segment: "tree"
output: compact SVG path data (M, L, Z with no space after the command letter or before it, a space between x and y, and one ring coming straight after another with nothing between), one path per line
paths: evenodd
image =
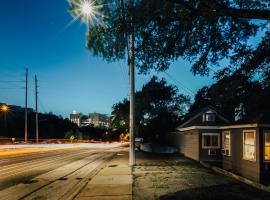
M78 126L70 121L69 119L64 119L63 117L55 115L51 113L39 113L39 128L40 138L43 139L53 138L60 139L64 138L66 131L78 129ZM7 115L7 128L5 129L4 117L0 114L0 136L20 138L23 138L24 134L24 129L25 117L24 108L17 106L9 105L10 111ZM29 108L28 111L28 135L29 139L35 139L35 113L33 109Z
M229 119L233 122L234 120L244 122L256 122L263 118L264 109L267 107L267 103L263 103L265 98L268 95L264 95L264 91L261 85L258 81L253 81L247 76L239 72L232 75L227 75L212 85L208 87L204 87L197 92L194 103L190 108L190 112L195 111L207 105L211 105L215 107ZM260 104L257 102L261 102Z
M160 80L155 76L153 76L150 81L143 86L141 90L136 92L136 124L137 130L139 135L145 138L153 138L161 135L174 128L179 119L179 116L183 116L187 111L190 102L189 97L182 94L178 94L178 91L176 87L171 85L168 85L165 79ZM129 101L125 98L122 102L116 103L113 107L112 115L114 116L112 122L116 126L113 128L118 128L123 129L128 127L129 105ZM120 123L122 120L122 124Z
M134 28L135 36L135 50L136 66L142 73L146 73L153 69L159 71L166 70L172 62L180 58L188 59L192 64L192 70L193 74L207 75L209 71L209 66L220 66L224 60L230 62L230 68L242 68L246 70L249 75L254 75L259 71L263 71L261 75L266 81L269 76L269 27L270 5L268 0L252 0L248 1L238 0L154 0L114 1L96 0L96 4L104 6L99 7L99 12L103 13L101 19L102 23L97 23L89 29L87 40L88 48L96 55L101 55L106 59L111 61L124 58L127 53L127 39L132 27ZM260 38L261 42L258 45L248 42L255 37ZM71 3L71 10L76 10L76 3ZM72 0L75 2L80 0Z

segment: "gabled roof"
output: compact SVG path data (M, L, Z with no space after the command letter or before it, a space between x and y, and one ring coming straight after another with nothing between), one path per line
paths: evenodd
M203 108L196 113L195 113L187 120L176 128L179 129L177 128L182 128L184 127L191 122L196 119L203 114L207 112L211 112L216 114L216 116L217 116L225 122L228 123L229 123L231 122L227 119L221 114L212 106L208 105L210 106L207 106Z

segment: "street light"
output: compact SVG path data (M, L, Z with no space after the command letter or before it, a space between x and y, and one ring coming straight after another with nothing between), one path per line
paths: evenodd
M7 105L2 105L1 110L6 113L7 111L8 113L9 107Z
M74 19L72 22L76 21L79 19L80 19L88 25L91 23L92 24L96 23L100 23L100 19L99 21L98 17L102 16L99 11L100 8L102 8L102 5L96 5L96 1L94 0L67 0L73 3L71 4L75 7L72 10L73 15Z
M87 16L91 16L93 12L93 7L91 3L89 2L84 2L81 6L81 10L83 14Z
M129 165L132 166L136 164L135 157L134 137L135 133L135 74L134 76L135 72L134 66L135 62L135 52L134 31L132 23L131 26L131 30L129 33L129 50L128 54L129 56L129 60L130 88L130 139L129 160ZM103 5L96 5L95 0L68 0L73 2L76 7L72 12L76 15L75 16L74 22L75 21L80 18L81 20L85 22L89 25L89 23L93 23L98 22L96 23L102 24L101 20L99 20L97 16L104 16L99 12L99 8L103 7L101 6ZM130 0L131 3L134 0Z
M5 129L7 126L7 120L6 115L9 110L9 107L6 105L2 105L1 108L1 110L4 114L4 119Z

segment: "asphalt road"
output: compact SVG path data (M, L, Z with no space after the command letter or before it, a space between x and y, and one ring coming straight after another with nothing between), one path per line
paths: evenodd
M44 195L45 199L61 199L67 192L71 192L73 188L86 178L89 179L91 175L103 165L118 152L122 148L115 148L111 149L105 148L94 149L86 148L71 148L69 149L62 149L50 151L7 156L0 156L0 199L10 200L15 199L43 199L39 197ZM49 195L54 193L54 197L49 198ZM68 187L61 187L65 184L68 183Z

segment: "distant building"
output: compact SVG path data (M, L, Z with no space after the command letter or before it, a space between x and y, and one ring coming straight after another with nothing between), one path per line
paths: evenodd
M90 113L89 116L89 123L93 125L94 127L98 127L109 128L110 126L110 117L106 116L108 115L97 113Z
M97 113L91 113L87 116L88 115L84 115L81 113L76 113L75 111L71 114L70 115L70 120L71 122L76 124L80 127L90 126L102 128L110 128L110 118L108 115Z
M70 121L75 124L77 124L80 128L81 124L81 120L82 114L80 113L76 113L76 111L75 111L71 114L70 115Z

